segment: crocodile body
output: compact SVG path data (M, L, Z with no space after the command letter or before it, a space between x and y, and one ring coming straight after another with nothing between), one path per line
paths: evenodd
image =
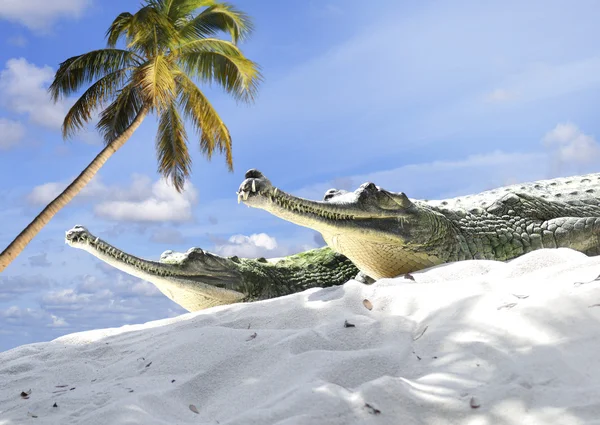
M389 192L371 183L364 183L354 193L330 189L322 201L312 201L295 197L276 188L258 170L249 170L238 192L238 200L252 207L261 208L285 220L320 231L329 247L287 257L275 263L259 260L220 257L195 248L184 254L166 252L159 263L143 260L125 253L92 236L84 228L78 227L67 233L67 243L83 249L120 269L154 283L165 294L188 310L195 310L221 304L267 298L288 294L316 286L328 286L343 283L360 271L363 278L368 280L392 277L448 262L471 259L508 260L537 249L567 247L592 255L600 254L600 173L514 185L467 196L438 201L412 200L402 193Z

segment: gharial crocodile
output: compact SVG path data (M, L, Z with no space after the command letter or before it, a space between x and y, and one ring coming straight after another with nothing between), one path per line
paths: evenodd
M600 173L514 185L469 196L437 201L412 200L403 193L389 192L371 183L365 183L353 192L332 189L326 192L323 201L312 201L292 196L275 187L258 170L249 170L238 191L238 200L252 207L260 208L288 221L320 231L328 246L283 258L277 261L223 257L195 248L183 253L164 252L158 262L144 260L121 251L89 233L85 228L78 226L67 232L65 241L72 246L83 249L119 269L153 283L168 297L188 310L193 311L217 305L270 298L300 291L312 287L342 284L357 275L363 282L392 277L448 262L471 259L508 260L536 249L566 247L592 255L600 254Z

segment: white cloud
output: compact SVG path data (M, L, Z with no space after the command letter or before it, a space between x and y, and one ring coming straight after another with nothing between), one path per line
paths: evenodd
M561 123L543 137L542 142L544 146L550 150L554 159L559 167L570 166L575 166L575 167L592 164L597 164L600 159L600 145L592 136L585 134L573 123Z
M23 138L25 134L25 128L20 122L7 119L0 117L0 150L6 150L18 144Z
M91 0L4 0L0 2L0 18L19 23L34 31L48 31L57 20L63 17L72 19L76 19L81 17L86 7L91 4Z
M0 317L14 321L35 320L39 320L44 315L42 311L29 308L22 308L18 306L14 305L4 310L0 310Z
M152 196L152 182L151 178L145 175L137 174L132 174L130 186L123 187L114 185L106 185L102 180L101 175L97 174L81 191L74 200L79 201L94 201L98 202L111 201L142 201ZM75 176L67 181L57 182L50 182L39 185L33 188L26 198L29 203L33 205L46 205L62 192L75 178Z
M54 70L48 66L38 67L22 58L8 60L5 69L0 72L0 98L5 107L17 113L27 115L30 122L52 129L60 129L61 124L68 109L66 102L62 100L56 103L52 102L48 93L47 88L54 78Z
M95 200L100 201L110 196L116 197L116 198L139 195L144 192L142 186L149 186L151 181L149 177L140 175L132 175L133 182L130 188L124 190L120 188L107 186L102 181L100 175L96 175L77 195L75 200ZM67 182L50 182L35 186L32 190L26 197L27 201L33 205L45 205L53 200L76 178L74 177Z
M79 292L77 289L70 288L48 292L42 296L42 305L45 309L54 311L63 310L80 310L91 304L112 299L114 295L110 289L104 288L97 290L93 293Z
M132 194L131 200L127 199L102 202L94 207L94 212L100 217L112 220L140 222L183 222L192 220L192 207L197 201L197 193L191 182L186 183L183 193L178 193L173 186L163 179L152 184L151 193L141 200L139 194ZM140 193L146 193L147 186L143 186ZM141 183L134 181L134 185Z
M43 205L47 204L57 197L66 187L66 184L54 182L50 182L34 187L33 189L27 196L27 201L34 205Z
M68 324L64 318L56 316L57 315L51 315L52 322L47 326L49 327L58 328L62 327L66 327L70 325Z
M237 256L247 258L268 257L277 257L288 254L288 249L279 246L275 238L264 233L254 234L248 236L239 234L231 236L226 242L220 243L215 245L215 252L220 255L227 256Z

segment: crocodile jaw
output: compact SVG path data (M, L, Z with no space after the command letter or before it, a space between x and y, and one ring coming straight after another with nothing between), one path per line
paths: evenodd
M372 241L391 242L398 244L404 244L408 235L403 230L403 224L413 216L414 204L402 193L394 193L383 190L373 184L365 184L354 192L348 192L324 201L313 201L291 195L273 186L267 178L257 170L249 170L237 193L239 202L243 202L248 206L265 210L287 221L319 231L324 235L334 235L342 233L358 239L368 239Z
M188 266L189 252L180 256L179 260L170 263L156 262L139 258L126 253L112 246L93 235L81 226L75 226L74 228L66 232L65 242L72 247L84 250L110 265L124 272L154 284L162 293L175 302L190 311L195 311L219 305L235 303L241 301L247 296L243 293L228 288L235 279L235 272L230 269L219 271L214 268L208 272L201 272ZM201 264L197 261L196 268L200 268Z
M373 278L394 277L405 273L443 263L440 255L434 250L420 249L428 244L436 228L444 225L443 218L411 201L402 193L389 192L371 183L364 183L355 192L327 191L324 201L313 201L293 196L274 187L268 179L257 170L249 170L238 190L238 200L251 207L263 209L287 221L319 231L329 246L334 250L350 258L360 270Z

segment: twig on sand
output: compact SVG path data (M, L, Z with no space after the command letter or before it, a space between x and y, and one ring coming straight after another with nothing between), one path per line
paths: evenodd
M344 325L345 328L348 328L355 327L355 325L349 322L347 321L349 320L345 320Z
M596 281L600 281L600 275L595 278L595 279L585 282L574 282L574 286L580 286L582 285L591 283Z
M427 330L428 329L428 325L423 328L423 329L419 334L414 337L413 336L413 341L420 339Z
M369 403L365 403L364 407L367 409L370 414L377 415L381 414L381 411L370 404Z

